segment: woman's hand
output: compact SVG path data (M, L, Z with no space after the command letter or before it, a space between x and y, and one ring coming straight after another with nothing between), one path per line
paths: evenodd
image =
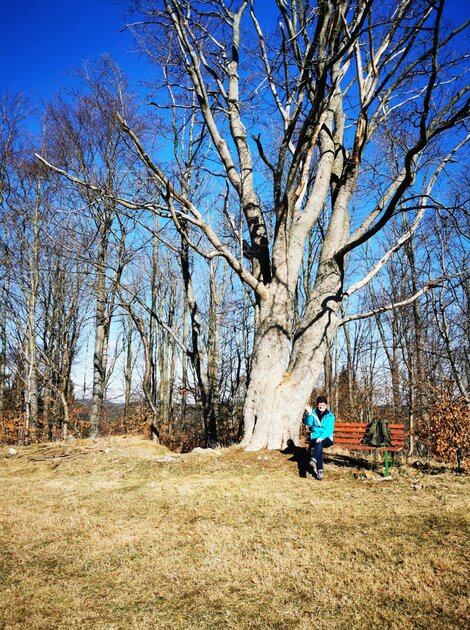
M309 414L313 413L312 412L312 408L313 409L311 405L309 404L307 404L305 408L306 412Z

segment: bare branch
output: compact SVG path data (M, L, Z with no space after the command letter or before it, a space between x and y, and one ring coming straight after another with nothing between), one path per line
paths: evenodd
M368 318L375 315L402 307L413 303L414 302L430 290L435 288L442 287L444 283L453 278L465 275L469 272L469 269L465 269L464 271L448 276L432 279L413 295L404 300L378 308L368 312L348 316L340 320L339 325L343 325L349 322Z
M450 162L457 151L470 141L470 134L449 152L436 168L426 188L425 192L421 198L420 209L415 218L410 228L384 255L375 266L362 280L357 282L344 292L344 297L348 297L371 281L373 277L377 274L395 252L399 250L412 236L421 222L427 208L426 201L430 196L433 188L440 174L444 169L446 165Z

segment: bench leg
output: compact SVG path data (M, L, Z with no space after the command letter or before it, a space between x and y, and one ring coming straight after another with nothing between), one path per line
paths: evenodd
M384 458L385 472L385 476L388 477L389 475L389 461L388 452L386 449L384 452Z

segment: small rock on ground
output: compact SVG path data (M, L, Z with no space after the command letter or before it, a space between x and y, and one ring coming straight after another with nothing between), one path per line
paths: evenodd
M155 461L159 463L166 463L177 462L182 461L177 457L173 457L175 456L167 455L169 456L164 456L155 458Z

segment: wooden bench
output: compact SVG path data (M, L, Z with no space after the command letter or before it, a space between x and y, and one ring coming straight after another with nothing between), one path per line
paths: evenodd
M388 476L389 472L389 461L388 454L402 451L404 447L405 437L405 429L404 424L388 424L392 440L392 445L385 447L376 447L361 443L368 425L366 423L346 422L335 422L334 439L334 446L339 446L348 450L361 451L379 451L384 453L384 457L385 475Z

